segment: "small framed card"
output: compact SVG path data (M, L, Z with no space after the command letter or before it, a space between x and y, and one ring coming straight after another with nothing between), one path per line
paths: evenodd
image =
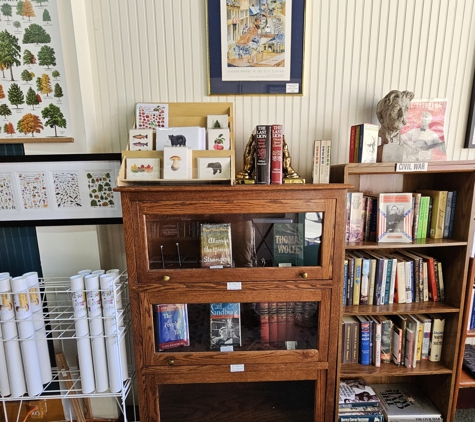
M222 128L220 129L207 129L208 143L208 150L230 150L230 137L229 128Z
M228 128L228 115L208 115L207 118L207 127L208 129L215 128L217 129L222 128Z
M188 147L194 150L206 150L206 129L202 127L191 127L181 127L157 128L156 133L156 150L164 150L164 147Z
M185 147L164 147L163 160L163 178L171 180L180 179L192 179L192 149Z
M153 150L153 129L129 129L129 150L136 151Z
M230 179L231 175L231 162L230 157L207 157L203 158L197 158L198 170L198 178L201 179L211 180L218 179Z
M168 127L168 104L148 103L136 103L136 128L141 129L145 128L149 128L154 129L158 127Z
M130 180L156 180L160 178L160 158L126 158L126 178Z

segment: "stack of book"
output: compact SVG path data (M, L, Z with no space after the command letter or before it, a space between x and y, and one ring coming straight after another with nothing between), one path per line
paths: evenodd
M373 250L354 250L345 252L344 271L343 306L356 305L384 305L396 303L406 303L436 301L443 301L445 297L445 289L442 263L436 258L422 253L417 250L406 251L402 250L393 253Z
M457 196L457 191L429 190L421 190L415 193L382 193L377 196L365 194L364 192L348 192L347 197L347 221L346 238L348 242L372 241L385 242L410 242L417 239L428 238L438 239L443 238L452 238Z
M376 163L379 132L379 127L376 125L368 123L353 125L350 132L350 140L349 163Z
M349 379L340 381L339 394L338 422L346 421L359 422L384 422L384 417L380 405L380 401L374 390L368 385L364 379Z
M419 362L426 360L436 362L441 360L442 347L445 322L443 315L435 314L397 314L388 316L380 315L371 316L371 315L344 316L342 320L342 348L341 359L342 363L359 363L363 365L372 365L379 367L383 364L391 363L409 368L416 368Z

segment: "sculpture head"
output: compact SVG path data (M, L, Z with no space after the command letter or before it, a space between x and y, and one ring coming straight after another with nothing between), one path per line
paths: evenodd
M410 101L414 98L414 93L407 91L402 91L393 90L386 95L383 99L378 102L377 107L377 117L381 125L380 133L383 144L391 142L398 142L400 130L406 125L405 117L410 105Z

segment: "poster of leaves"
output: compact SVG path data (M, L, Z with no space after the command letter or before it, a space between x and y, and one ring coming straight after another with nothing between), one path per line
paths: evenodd
M66 84L56 0L1 0L0 5L0 139L15 139L46 138L52 141L63 141L72 135L70 124L70 115Z

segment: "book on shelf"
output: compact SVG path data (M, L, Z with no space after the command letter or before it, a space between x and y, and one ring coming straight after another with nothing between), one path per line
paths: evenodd
M441 413L420 389L415 383L393 383L391 384L372 384L371 386L377 395L380 401L381 407L386 418L386 422L420 421L443 422Z
M359 322L357 318L353 316L343 316L342 319L343 324L345 324L345 331L348 326L349 338L349 361L346 363L357 363L359 358Z
M363 192L350 192L350 208L349 225L349 229L348 242L358 242L363 240L364 230L363 226L364 222L364 218L363 217L364 213L363 202Z
M256 125L254 132L256 146L255 149L255 180L256 184L270 184L271 157L271 127L267 125Z
M359 339L359 363L363 365L369 365L371 362L371 342L370 337L371 329L370 320L366 316L362 315L357 315L356 317L359 322L359 330L360 334Z
M205 223L201 225L201 267L216 268L231 267L232 265L231 223L211 224Z
M303 223L274 223L274 265L279 267L290 266L302 266L304 263L304 246Z
M377 268L377 259L373 256L366 253L366 251L362 251L364 257L365 256L370 261L369 265L368 288L368 305L373 305L374 303L374 297L375 287Z
M453 228L455 216L456 207L457 199L457 191L453 191L450 219L449 226L448 238L452 238L453 236Z
M389 316L393 320L392 345L392 359L395 364L398 365L404 364L405 350L406 340L405 336L407 325L407 319L405 315L399 314Z
M417 236L419 224L420 216L420 208L421 194L419 193L414 193L412 194L413 198L413 207L414 211L413 224L413 229L412 231L413 235L413 239L417 239L418 237Z
M369 305L370 285L369 287L370 281L371 263L371 259L366 256L358 251L354 251L358 254L356 255L361 258L361 268L360 291L360 305Z
M296 302L287 302L286 305L286 336L285 340L290 341L297 340L296 331L295 318L296 306Z
M450 220L452 211L452 207L453 191L447 191L445 214L443 230L443 238L449 238L449 232Z
M270 184L282 184L283 182L283 125L277 124L273 124L271 127L271 155Z
M405 339L404 360L404 365L408 368L413 368L415 367L414 360L414 345L416 341L415 336L415 331L409 328L406 328L405 335Z
M384 416L380 408L374 406L369 408L376 410L367 410L363 411L352 409L352 412L350 413L339 412L338 417L338 422L384 422ZM369 407L364 407L365 410Z
M440 299L442 302L445 298L445 290L443 272L442 267L442 263L441 261L437 261L437 266L438 282Z
M158 334L158 346L159 352L173 348L184 346L189 346L190 342L189 335L189 328L187 304L159 304L155 306L156 314L157 312Z
M366 250L365 253L376 260L376 268L375 275L374 288L373 305L383 305L384 301L386 285L387 270L388 260L382 255L378 251L370 250Z
M269 342L277 342L278 340L278 306L277 302L269 302L268 306L269 308Z
M430 238L431 226L432 222L432 218L433 214L432 213L434 200L430 195L429 197L428 213L427 226L427 231L424 237L429 238Z
M347 288L348 282L347 284L348 276L348 260L346 256L345 255L344 263L343 282L343 284L342 305L345 306L347 305Z
M353 161L351 162L358 163L359 161L359 152L360 136L360 132L361 128L359 124L355 126L355 130L354 149L353 154Z
M377 204L377 197L368 195L365 195L365 210L364 233L364 240L371 241L371 233L373 218L376 222L377 214L376 216Z
M349 163L353 163L354 161L355 142L356 136L356 126L358 125L352 125L350 129L350 139L349 158Z
M379 319L372 315L367 317L372 321L373 325L373 350L372 348L373 356L373 364L377 367L381 367L381 353L382 327L382 323Z
M405 276L406 294L406 303L410 303L415 302L415 276L414 272L415 264L414 259L412 259L406 255L401 253L403 251L399 251L394 253L398 258L398 262L403 262L405 271L404 278Z
M210 325L211 349L219 349L223 347L237 347L241 346L241 321L240 303L210 303Z
M330 140L321 140L321 151L320 174L320 183L324 183L328 184L330 181L331 154L331 149L332 141Z
M437 294L440 300L442 300L440 288L440 277L438 269L438 261L435 257L434 260L434 265L435 275Z
M260 330L260 333L261 343L268 343L269 341L269 303L267 302L260 302L259 305Z
M413 355L412 368L416 368L417 362L421 360L421 356L423 333L423 327L421 323L418 318L414 315L410 314L406 316L408 320L407 325L408 329L413 330L414 332Z
M342 325L341 330L342 335L341 344L341 364L350 363L350 352L351 332L349 324L345 324L345 322L342 318L341 325Z
M354 260L353 289L353 298L352 305L360 305L361 285L362 260L362 258L356 255L350 253L349 256Z
M411 193L381 193L378 197L378 221L377 238L378 242L403 242L408 243L412 242L413 206Z
M440 314L429 314L432 320L431 335L430 339L429 356L429 360L433 362L437 362L441 360L445 323L445 319L444 315Z
M429 196L433 199L431 215L430 232L430 238L438 239L443 238L444 228L445 213L446 209L447 197L447 191L441 190L418 190L421 194Z
M360 138L359 147L358 162L363 163L376 163L378 142L379 135L379 126L374 124L366 123L360 125Z
M281 342L282 341L290 340L291 339L287 339L286 335L287 329L287 306L286 302L278 302L277 305L277 341Z
M398 255L389 254L388 256L396 260L395 268L396 268L394 288L394 299L393 303L406 303L406 294L405 265L404 261L399 259Z
M347 285L346 295L347 293L347 305L353 305L354 282L354 257L346 251L345 257L348 262L348 271L346 283Z
M423 272L423 258L419 255L415 253L410 252L406 250L402 250L398 253L407 257L408 259L413 261L413 276L414 302L422 302L424 297Z
M419 211L419 218L416 239L421 239L427 237L428 225L429 216L430 202L430 197L421 194L420 200Z
M430 343L432 328L432 318L428 315L422 314L413 315L419 320L422 325L423 329L423 335L421 349L421 360L428 360L429 358Z
M321 149L322 141L320 140L315 140L314 142L313 155L312 176L312 180L313 184L317 184L320 183L320 167L321 153Z
M392 360L392 341L393 321L386 316L382 315L378 315L374 317L381 323L381 363L390 363Z
M339 408L355 408L369 406L379 406L379 399L376 395L372 387L368 385L366 381L360 377L356 379L350 379L340 380L339 393Z
M475 376L475 347L471 344L465 344L464 351L463 361L462 366L464 370L470 374L470 375Z

